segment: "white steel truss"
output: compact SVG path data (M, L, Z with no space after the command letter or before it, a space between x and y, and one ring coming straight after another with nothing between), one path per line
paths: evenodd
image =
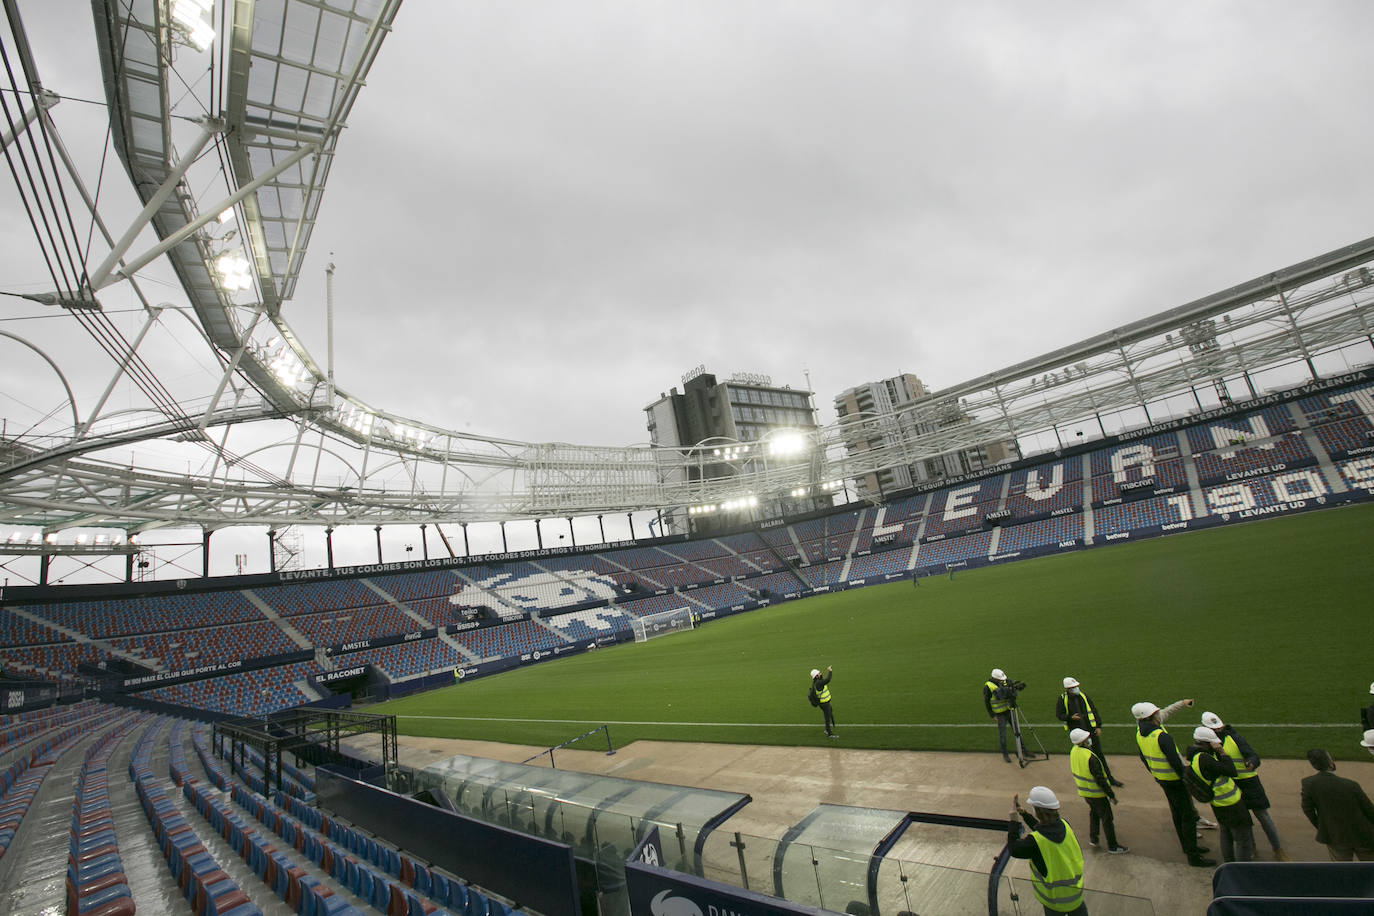
M1316 376L1316 358L1372 340L1374 237L930 396L893 417L853 419L819 429L805 458L740 462L728 475L701 473L705 451L521 442L448 430L368 404L332 382L281 315L294 289L341 131L399 7L399 0L221 2L218 41L210 54L211 101L188 113L173 103L177 56L190 53L165 0L97 0L94 9L115 147L161 243L120 266L142 225L136 219L117 242L101 225L110 252L73 287L29 299L60 307L90 335L102 334L98 293L164 253L190 305L199 337L220 370L209 390L171 392L141 351L145 334L162 318L139 292L147 319L135 341L115 340L116 373L85 415L69 390L71 425L55 416L40 428L0 438L0 522L41 528L114 527L131 533L153 527L504 521L718 504L845 480L1000 440L1021 439L1095 423L1137 410L1148 424L1152 405L1183 392L1242 402L1253 375L1277 366L1301 364ZM129 458L132 446L171 442L206 459L186 473ZM62 150L48 94L27 66L34 104L14 131L39 130ZM135 378L149 400L144 408L105 412L115 382ZM220 266L241 254L249 282L232 284ZM92 199L64 153L68 179L95 213ZM179 153L176 137L189 126L198 130ZM253 443L244 451L227 447L231 435ZM230 210L234 231L216 228ZM204 144L223 156L196 156Z

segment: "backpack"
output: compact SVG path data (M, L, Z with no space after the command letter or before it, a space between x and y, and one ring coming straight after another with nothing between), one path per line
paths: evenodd
M1199 775L1190 762L1184 767L1182 779L1191 797L1199 802L1210 803L1214 797L1214 790L1212 784Z
M813 687L808 690L808 697L810 704L814 707L819 707L820 703L819 699Z

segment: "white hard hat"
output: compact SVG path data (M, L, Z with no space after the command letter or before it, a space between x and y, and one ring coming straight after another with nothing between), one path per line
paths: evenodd
M1194 741L1212 743L1219 743L1219 738L1213 729L1206 726L1199 726L1194 729L1193 736Z
M1034 807L1053 810L1057 810L1061 807L1059 801L1052 790L1044 786L1035 786L1030 791L1027 797L1027 802Z
M1072 743L1076 745L1080 744L1086 741L1091 737L1091 733L1086 730L1079 728L1075 728L1070 731L1069 736Z
M1374 683L1371 683L1370 688L1370 694L1374 696Z
M1148 701L1144 701L1134 704L1131 708L1131 712L1133 717L1138 720L1142 720L1148 718L1159 711L1159 707Z
M1006 677L1005 673L999 668L994 668L991 672L991 677L996 680L1004 680Z
M1365 731L1361 741L1361 745L1374 751L1374 727Z
M1079 681L1075 678L1071 676L1063 678L1063 687L1066 689L1080 686L1079 685Z
M1218 715L1212 712L1202 712L1201 721L1202 725L1214 730L1225 727L1225 724Z
M817 669L812 668L810 675L813 679L820 676L821 672Z

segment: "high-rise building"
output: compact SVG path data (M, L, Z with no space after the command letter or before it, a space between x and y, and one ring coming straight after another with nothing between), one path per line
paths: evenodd
M837 396L834 403L840 420L846 449L852 455L892 446L901 440L934 430L930 423L916 423L913 414L904 408L930 394L921 380L913 374L905 374L849 389ZM985 443L911 464L901 464L857 478L860 496L873 497L910 488L929 481L977 471L1021 457L1015 439ZM939 427L971 422L970 417L956 410Z
M774 385L770 376L739 372L722 382L700 365L683 376L681 392L675 387L645 408L650 441L654 446L691 450L698 458L678 471L685 479L726 477L737 473L757 449L768 448L764 440L777 430L815 431L818 427L810 390ZM779 503L761 507L755 517L765 517L784 510ZM684 530L679 519L675 519L674 530ZM793 505L785 510L797 511Z

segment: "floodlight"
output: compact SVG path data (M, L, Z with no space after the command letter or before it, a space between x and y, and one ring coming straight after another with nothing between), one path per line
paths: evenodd
M220 255L215 262L215 266L220 276L222 286L229 291L238 291L250 289L252 285L252 278L248 261L239 252L231 252Z
M807 441L804 435L795 431L785 431L776 435L770 440L769 447L770 453L775 456L784 457L799 454L807 448Z

